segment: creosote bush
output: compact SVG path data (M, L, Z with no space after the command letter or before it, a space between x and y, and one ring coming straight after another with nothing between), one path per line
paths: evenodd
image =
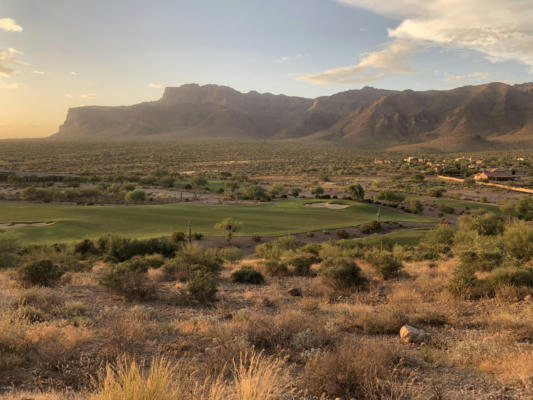
M367 280L362 274L361 270L354 260L348 257L337 257L333 258L328 258L323 260L320 267L320 274L325 284L337 290L351 289L351 288L364 286L366 284Z
M18 277L20 281L27 285L42 286L53 286L57 284L64 272L61 268L56 265L50 260L41 260L39 261L31 262L22 266L18 270Z
M259 284L264 283L265 280L263 275L258 271L251 267L244 266L238 270L234 271L231 275L231 280L238 283Z
M392 252L373 249L365 255L366 260L368 261L379 276L385 280L386 280L398 275L399 272L403 269L403 265L400 260L397 259Z
M216 279L211 273L204 271L198 270L200 271L196 271L192 274L187 282L187 289L191 297L198 301L203 303L213 301L216 299L217 288Z
M449 279L447 287L448 291L454 296L460 298L470 298L475 294L476 289L479 285L479 282L475 274L475 270L471 266L463 264L459 264L454 271L452 277Z

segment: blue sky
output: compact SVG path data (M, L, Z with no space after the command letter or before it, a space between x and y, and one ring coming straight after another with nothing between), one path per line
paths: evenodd
M468 2L456 0L397 0L393 1L349 0L201 0L179 1L95 0L2 0L0 7L0 137L33 137L50 135L63 121L68 107L92 104L118 105L156 99L162 95L162 86L176 86L190 82L224 84L245 92L251 90L311 97L325 95L366 85L394 89L443 89L492 81L521 82L532 80L533 52L533 35L529 26L533 12L530 0L472 0Z

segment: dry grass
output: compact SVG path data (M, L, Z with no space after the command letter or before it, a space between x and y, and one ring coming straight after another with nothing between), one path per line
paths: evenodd
M523 384L528 389L533 390L533 346L528 346L523 349L512 352L491 357L480 364L480 369L483 371L492 373L500 380L504 383L516 383L517 381Z

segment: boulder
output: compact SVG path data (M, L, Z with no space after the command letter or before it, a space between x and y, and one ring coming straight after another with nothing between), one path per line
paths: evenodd
M422 343L428 339L428 334L424 331L422 329L418 329L412 326L408 325L403 325L400 330L400 336L402 341L406 343Z

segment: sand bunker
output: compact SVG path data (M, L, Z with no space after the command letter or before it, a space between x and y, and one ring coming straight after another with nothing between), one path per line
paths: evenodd
M39 222L31 223L33 222L27 223L20 223L16 222L18 223L8 223L10 224L4 223L0 223L0 229L11 229L21 227L29 227L27 226L36 227L40 227L53 225L53 222Z
M334 204L323 202L317 202L319 203L314 203L306 204L305 206L311 207L315 207L333 209L337 210L340 209L344 209L350 206L348 205L338 204Z

